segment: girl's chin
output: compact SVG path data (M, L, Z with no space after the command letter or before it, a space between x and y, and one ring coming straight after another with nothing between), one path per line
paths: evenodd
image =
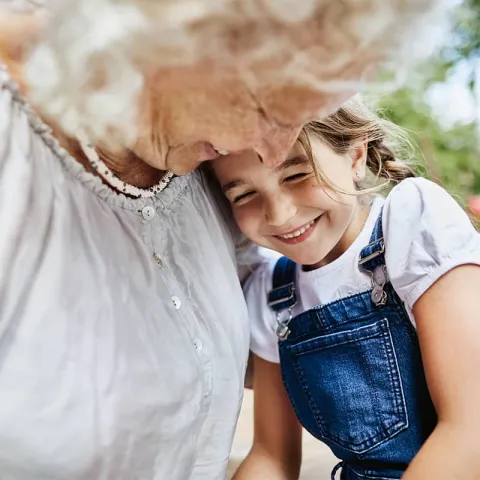
M283 250L285 251L278 252L294 261L296 263L305 266L308 271L309 268L314 269L319 267L324 257L316 255L314 257L310 252L303 255L297 253L297 254L291 251Z

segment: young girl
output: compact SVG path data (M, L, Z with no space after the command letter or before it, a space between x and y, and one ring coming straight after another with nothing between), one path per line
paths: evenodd
M403 478L425 480L480 478L480 379L480 311L478 300L480 281L480 237L461 208L441 187L415 175L394 155L393 141L399 136L397 127L372 115L357 98L324 120L307 123L285 162L273 170L265 165L254 152L245 152L213 161L213 168L242 231L251 240L285 256L265 263L250 279L244 289L253 323L251 345L254 356L255 431L253 448L234 478L239 479L297 479L301 457L301 425L330 447L341 462L333 469L331 477L353 480ZM387 183L397 184L385 198L372 194L379 189L365 188L369 177L381 177Z

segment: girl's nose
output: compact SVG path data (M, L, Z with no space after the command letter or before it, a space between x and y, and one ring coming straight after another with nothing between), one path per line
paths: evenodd
M288 223L289 220L294 217L297 212L297 208L293 200L290 195L281 194L265 202L265 219L270 226L280 227Z

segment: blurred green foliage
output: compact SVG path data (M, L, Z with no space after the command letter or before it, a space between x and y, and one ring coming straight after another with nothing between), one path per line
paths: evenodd
M455 29L452 37L437 56L419 68L403 88L383 97L379 101L379 106L385 116L408 130L412 140L419 148L419 156L423 158L424 167L419 167L420 172L441 184L458 197L463 204L471 194L480 194L480 87L479 83L480 69L480 0L466 0L456 9ZM432 85L447 82L460 64L466 72L466 87L470 89L471 100L475 106L476 116L470 123L446 127L439 117L434 115L431 106L427 100L426 93Z

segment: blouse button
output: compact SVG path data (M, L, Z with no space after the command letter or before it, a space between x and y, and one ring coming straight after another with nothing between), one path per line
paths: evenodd
M152 221L156 214L156 211L154 207L150 205L148 205L144 207L143 208L141 211L142 218L147 221Z
M153 257L155 261L158 265L158 266L162 267L163 266L163 262L162 258L159 253L155 253L154 252Z
M193 341L193 345L195 349L197 352L201 352L203 348L203 345L201 340L200 339L196 339Z
M182 304L180 299L176 296L172 296L171 299L173 303L175 309L178 310L180 309Z

